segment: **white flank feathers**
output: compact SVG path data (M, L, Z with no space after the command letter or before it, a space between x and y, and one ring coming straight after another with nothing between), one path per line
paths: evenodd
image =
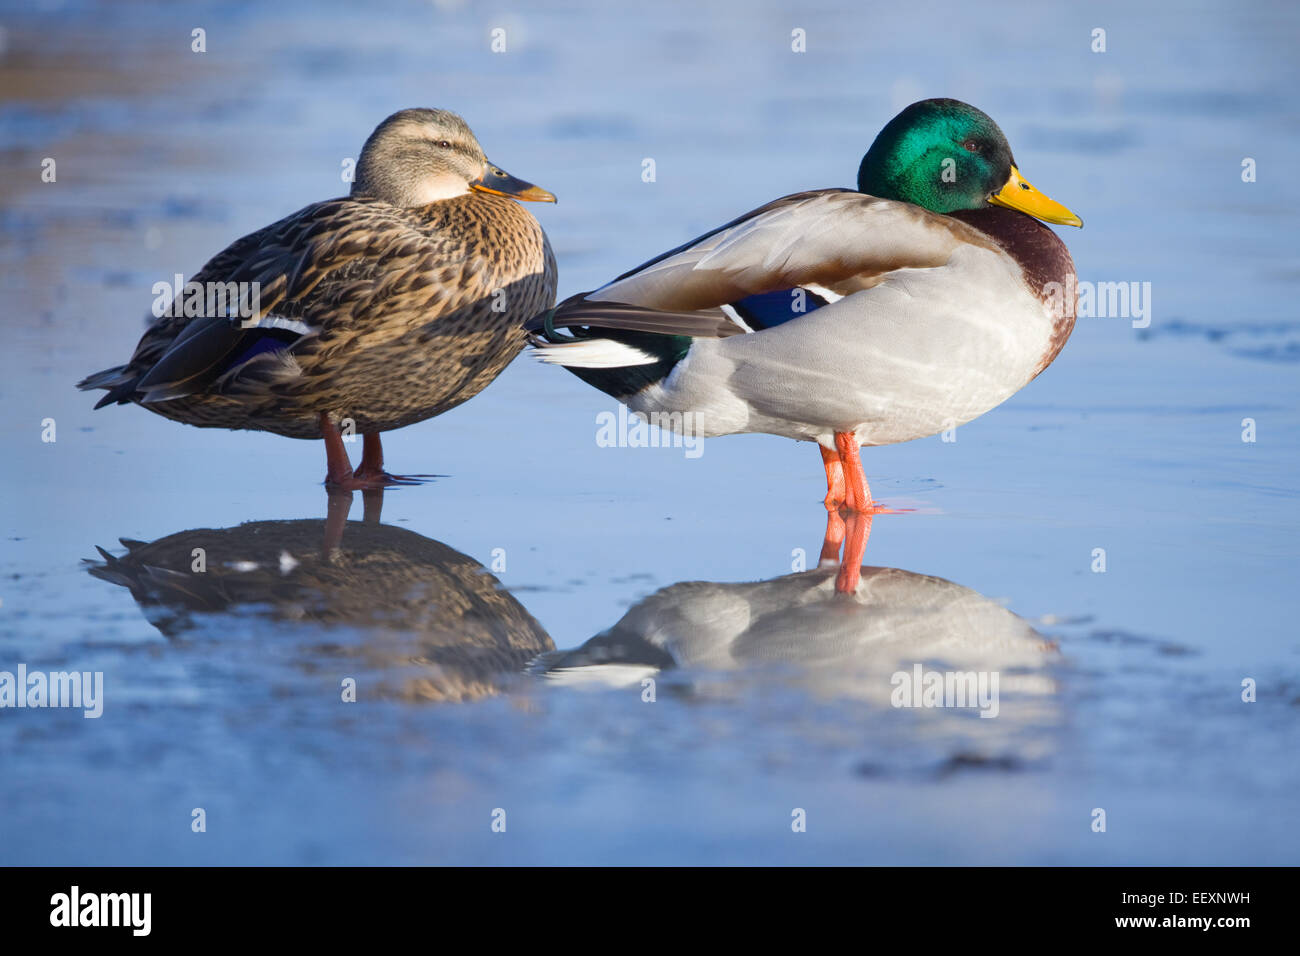
M542 362L569 367L594 368L615 368L653 364L661 360L639 349L611 339L594 338L570 342L556 343L540 341L535 343L535 353Z

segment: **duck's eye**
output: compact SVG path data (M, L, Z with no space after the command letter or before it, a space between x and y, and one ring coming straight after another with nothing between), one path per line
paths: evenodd
M441 148L447 149L451 148L451 143L446 140L441 140L436 144Z
M966 141L962 144L963 148L970 152L975 153L979 152L980 148L979 144L975 140L971 139Z

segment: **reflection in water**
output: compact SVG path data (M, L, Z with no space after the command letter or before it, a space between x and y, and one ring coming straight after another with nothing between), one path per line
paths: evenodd
M850 574L830 560L822 568L752 583L681 582L638 601L614 626L575 649L542 654L529 670L548 682L611 688L649 700L691 699L712 705L724 700L745 728L775 722L790 731L791 748L859 755L854 772L871 777L913 775L937 779L972 770L1013 772L1045 765L1058 750L1064 714L1054 678L1055 647L1022 619L986 597L944 579L894 568L858 567ZM989 708L975 695L962 703L950 698L945 706L895 706L900 674L907 679L962 678L997 688ZM693 739L718 719L710 706L711 720L696 724ZM844 593L846 578L857 579L851 592Z
M672 670L667 692L735 699L756 690L797 691L791 722L806 711L806 694L855 702L896 717L853 730L859 746L867 733L882 734L883 750L909 749L906 757L888 756L888 767L996 759L1024 763L1052 746L1038 731L1056 722L1059 704L1052 672L1055 646L1003 606L948 580L898 569L858 566L851 592L844 593L846 572L830 555L819 569L752 583L681 582L637 602L614 626L575 649L559 651L529 613L477 561L417 533L378 522L382 491L367 494L365 521L346 521L352 494L331 495L327 520L263 521L226 529L193 529L147 543L124 540L128 553L90 566L93 575L127 587L151 620L167 637L191 640L205 631L223 644L238 635L276 644L299 634L303 647L293 658L302 669L327 673L363 666L386 695L411 700L467 700L499 692L525 671L554 684L640 688L642 679ZM919 665L924 674L970 673L995 682L993 708L973 699L958 707L893 707L899 674L912 675Z
M689 667L693 671L744 671L760 675L774 674L819 695L850 698L888 706L893 690L892 675L914 669L997 673L999 693L1027 700L1055 695L1049 670L1056 648L1018 616L972 590L943 579L893 568L863 567L853 594L840 593L843 568L827 567L754 583L683 582L660 590L636 604L614 626L576 649L543 654L532 670L563 683L594 682L612 685L633 684L661 670Z
M153 624L170 639L206 627L250 629L259 623L272 625L273 633L300 624L319 653L323 634L331 637L328 652L350 656L375 669L391 668L397 682L383 685L385 693L411 699L466 700L497 692L502 680L554 645L537 621L476 560L414 532L378 522L383 492L367 493L365 521L346 521L352 493L330 495L328 519L249 522L233 528L185 530L149 543L122 539L128 553L118 558L99 548L104 561L90 563L91 575L127 587Z

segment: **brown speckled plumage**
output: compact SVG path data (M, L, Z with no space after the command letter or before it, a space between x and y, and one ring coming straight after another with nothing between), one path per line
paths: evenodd
M557 272L554 256L538 221L513 198L476 190L457 193L448 184L495 173L461 119L443 111L413 110L396 114L378 128L363 152L364 172L388 177L374 187L354 188L352 196L319 202L238 240L210 260L191 282L258 283L262 324L284 319L310 327L271 333L226 315L162 317L146 331L129 363L88 377L78 387L110 390L100 404L134 402L168 418L202 427L263 430L301 439L322 438L320 414L367 434L391 430L438 415L469 399L491 382L528 342L523 321L554 304ZM428 175L423 192L452 189L449 197L417 205L421 175ZM259 343L276 347L244 358Z

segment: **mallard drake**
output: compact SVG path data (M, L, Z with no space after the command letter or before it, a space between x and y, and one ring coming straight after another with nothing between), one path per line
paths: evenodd
M1073 262L1060 238L1037 221L1081 226L1079 217L1031 186L1021 175L1003 132L987 114L956 99L930 99L908 106L880 132L859 166L857 190L825 189L784 196L660 256L530 322L539 358L567 368L653 422L704 437L759 431L819 443L827 480L826 507L868 514L883 510L873 503L861 464L859 447L910 441L968 422L1014 394L1053 362L1074 327Z
M349 196L318 202L236 241L212 258L144 334L129 362L87 377L77 387L109 390L96 406L133 402L168 418L202 427L263 430L294 438L326 439L328 485L343 488L374 488L405 480L384 472L380 433L433 417L471 398L489 384L527 343L524 320L555 303L557 265L543 228L514 200L555 201L552 193L510 176L490 162L464 119L446 110L406 109L386 118L366 140ZM343 445L343 434L363 434L363 458L354 473Z

